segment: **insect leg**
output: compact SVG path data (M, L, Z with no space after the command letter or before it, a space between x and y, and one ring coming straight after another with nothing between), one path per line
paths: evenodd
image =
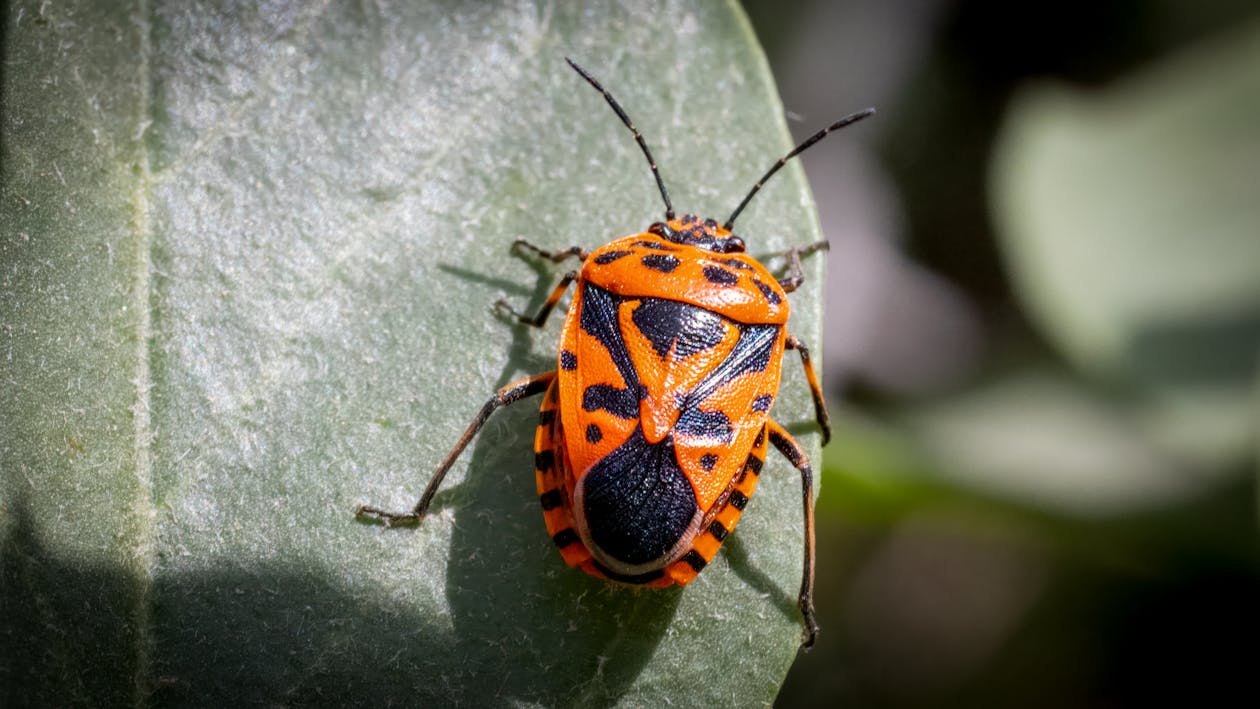
M575 257L584 262L589 255L589 250L579 246L572 246L559 251L549 251L535 245L524 239L515 239L511 248L530 252L537 256L559 263L570 257Z
M815 540L814 517L813 477L810 461L795 439L777 422L771 420L766 424L770 442L800 471L802 483L802 492L804 520L804 551L803 574L798 603L802 613L804 632L802 639L802 647L808 648L813 645L819 631L813 602L814 582Z
M831 427L822 389L819 382L816 371L812 363L810 352L804 343L794 336L788 336L785 345L787 349L793 349L799 352L813 399L817 421L822 430L824 446L829 442L831 435Z
M500 299L494 303L496 310L525 324L540 328L544 326L546 320L568 287L577 277L577 271L570 271L563 276L537 314L532 317L520 313L513 309L505 299Z
M397 513L366 505L358 506L355 516L378 520L387 526L419 524L448 471L490 416L496 409L544 392L557 375L556 371L526 377L502 387L487 401L468 428L438 467L420 499L410 512Z
M804 281L801 257L808 255L820 250L829 250L829 244L825 239L803 247L794 247L785 253L789 263L789 273L787 277L779 280L779 284L785 291L790 293L797 289Z

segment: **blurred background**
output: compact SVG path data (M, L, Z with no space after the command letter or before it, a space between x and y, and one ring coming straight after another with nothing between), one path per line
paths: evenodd
M779 699L780 706L1107 707L1255 705L1260 586L1256 533L1260 339L1260 9L1252 0L1067 2L1034 4L916 0L783 3L749 0L744 4L772 63L794 134L801 139L836 117L873 104L879 114L803 157L829 241L825 367L837 435L825 452L819 523L819 646L798 660Z

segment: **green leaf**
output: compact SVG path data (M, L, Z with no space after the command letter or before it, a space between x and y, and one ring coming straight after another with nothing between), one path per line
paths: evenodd
M1032 86L1015 99L994 155L995 212L1018 291L1049 338L1084 371L1144 392L1155 406L1145 425L1181 457L1197 466L1223 470L1254 454L1254 382L1260 344L1260 206L1255 156L1260 155L1260 25L1253 23L1116 84L1090 93L1059 86Z
M9 6L4 38L0 326L3 657L4 704L532 704L545 705L770 704L798 649L801 530L798 474L774 456L736 534L708 570L686 589L643 591L609 585L565 567L545 533L532 480L533 409L528 403L495 415L450 475L431 516L417 529L385 530L353 520L357 503L409 507L452 443L496 386L554 366L559 317L539 332L496 319L490 305L501 296L526 309L539 306L561 271L508 253L514 237L549 247L595 246L659 220L663 206L633 139L600 97L564 64L566 54L583 63L615 93L650 142L679 210L722 218L790 142L768 67L739 8L724 4L601 5L583 10L564 4L245 4L26 2ZM754 254L765 256L821 238L803 174L793 165L755 200L739 225ZM822 259L811 260L808 285L794 296L793 333L818 343ZM800 367L787 366L776 416L789 425L809 421L811 408ZM817 453L812 427L793 426Z

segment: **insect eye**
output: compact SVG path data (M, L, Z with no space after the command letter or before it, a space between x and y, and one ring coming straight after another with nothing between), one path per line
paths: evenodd
M746 245L743 239L737 235L733 235L722 241L721 247L721 253L743 253L746 249Z
M663 238L670 240L674 240L676 234L668 225L662 222L655 222L648 228L648 232Z

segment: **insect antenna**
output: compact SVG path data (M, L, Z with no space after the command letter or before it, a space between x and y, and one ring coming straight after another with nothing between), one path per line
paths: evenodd
M601 92L605 99L628 129L633 133L635 139L648 161L666 208L666 220L672 220L675 216L669 196L656 162L651 153L645 141L624 110L614 98L593 76L571 59L566 56L565 61L589 83L596 89Z
M777 162L760 178L726 221L722 228L727 230L731 229L736 218L767 181L792 158L801 153L822 139L831 132L850 125L875 113L875 108L868 108L845 117L822 129L804 141Z

